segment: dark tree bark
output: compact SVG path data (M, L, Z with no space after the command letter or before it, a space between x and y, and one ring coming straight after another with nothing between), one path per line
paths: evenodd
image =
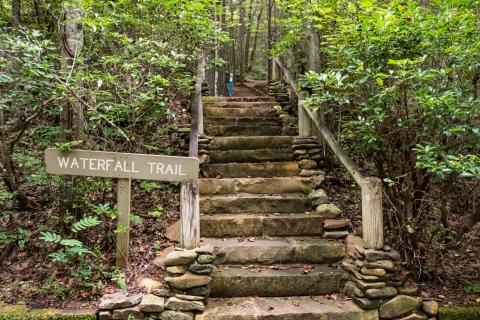
M248 72L248 69L249 58L250 42L251 35L253 20L252 22L253 14L253 0L250 0L249 5L248 11L247 28L245 43L244 64L244 65Z
M11 23L12 27L15 27L21 25L21 0L12 0L12 19Z

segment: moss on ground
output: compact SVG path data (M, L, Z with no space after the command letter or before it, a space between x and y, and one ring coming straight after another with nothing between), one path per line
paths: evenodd
M91 320L96 319L96 315L92 312L93 313L75 313L57 309L29 309L24 305L10 305L0 304L0 320Z
M480 318L480 307L451 307L447 308L443 306L440 310L440 320L479 320Z

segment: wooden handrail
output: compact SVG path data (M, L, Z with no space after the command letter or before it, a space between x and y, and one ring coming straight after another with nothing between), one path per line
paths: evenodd
M200 210L199 197L198 180L190 180L182 183L180 194L181 235L181 246L186 249L192 249L200 246ZM201 57L198 64L195 87L191 103L191 125L189 151L189 157L198 157L198 143L199 135L203 134L203 113L202 90L202 85L205 75L205 59Z
M366 248L377 249L383 248L384 244L383 229L382 180L375 177L364 177L358 168L338 142L330 130L324 123L319 115L315 113L304 105L304 100L309 97L308 92L302 91L298 83L287 66L278 57L273 60L280 68L286 80L289 84L297 93L299 100L299 132L300 136L304 136L306 131L310 131L310 127L305 128L306 122L304 117L308 115L308 120L314 124L320 133L322 138L326 142L337 157L353 178L361 188L362 194L362 223L363 237Z

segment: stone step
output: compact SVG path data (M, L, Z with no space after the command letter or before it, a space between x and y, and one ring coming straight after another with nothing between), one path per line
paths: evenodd
M282 135L282 128L278 125L263 126L251 125L209 125L204 128L205 134L213 136L249 136L259 136Z
M298 176L299 172L298 162L275 162L273 163L240 163L218 164L203 164L201 170L205 178L221 178L262 177L285 177Z
M231 108L225 107L221 108L213 107L206 107L203 109L204 117L275 117L277 120L276 113L273 107L271 108Z
M202 196L200 200L200 213L205 214L245 213L290 213L310 211L312 210L311 200L304 194L291 193L289 194L275 194L271 195L257 194L244 194L224 195Z
M377 310L364 311L351 301L336 300L322 296L315 296L303 297L257 297L214 299L210 300L206 309L203 313L196 316L196 320L301 320L378 320L379 318Z
M262 194L285 193L301 193L308 194L315 189L321 186L324 180L324 176L317 176L313 177L286 177L264 178L242 178L210 179L208 178L199 180L200 195L223 195L241 193Z
M275 98L272 96L255 96L235 97L222 97L208 96L204 96L203 99L203 103L206 104L216 102L221 102L225 101L234 102L243 101L247 102L260 101L275 101Z
M292 150L286 149L259 149L255 150L239 150L217 151L209 151L210 163L243 163L248 162L252 163L261 162L272 162L279 161L277 162L294 161L295 157Z
M211 143L211 148L218 150L241 150L264 149L288 149L292 147L293 136L235 136L231 137L214 137Z
M336 292L340 292L348 278L347 274L344 270L329 267L325 265L312 265L306 273L304 265L285 265L277 266L279 270L273 269L276 267L267 267L251 266L251 268L247 268L239 266L225 266L216 267L212 275L213 279L211 286L211 297L219 297L274 296L278 297L293 296L322 295Z
M204 103L204 107L207 108L211 107L218 108L226 107L227 108L266 108L270 109L275 106L279 104L278 103L274 101L216 101L218 102Z
M309 215L302 213L294 214L262 214L245 214L203 215L201 217L200 224L201 236L211 238L239 237L286 236L322 236L324 217L313 214Z
M205 117L204 120L204 124L206 127L211 126L276 126L279 124L278 119L270 117L271 118L265 117Z
M280 238L265 238L247 239L229 238L225 239L213 238L204 238L202 244L211 244L215 249L216 259L214 264L259 264L264 265L286 263L308 263L317 264L337 262L343 258L345 254L345 246L343 242L311 237L284 237Z

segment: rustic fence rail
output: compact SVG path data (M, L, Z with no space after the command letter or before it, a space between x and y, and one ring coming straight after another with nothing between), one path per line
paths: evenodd
M200 212L198 179L194 180L189 180L182 183L180 194L180 208L181 230L181 247L188 249L192 249L200 246ZM198 143L199 135L203 134L203 113L202 90L202 86L205 76L205 61L203 57L199 59L195 87L191 103L191 126L189 152L189 157L198 157Z
M279 57L274 59L274 70L280 70L275 73L278 81L282 77L296 92L298 99L299 136L311 136L313 131L318 132L318 138L326 143L337 157L361 189L362 205L362 232L366 248L375 249L383 248L384 244L383 226L382 181L376 177L364 177L358 168L345 151L337 141L332 133L323 121L324 117L321 114L313 112L310 108L304 106L304 100L309 97L309 93L301 90L300 86L290 70ZM312 124L314 125L317 130L312 130Z

